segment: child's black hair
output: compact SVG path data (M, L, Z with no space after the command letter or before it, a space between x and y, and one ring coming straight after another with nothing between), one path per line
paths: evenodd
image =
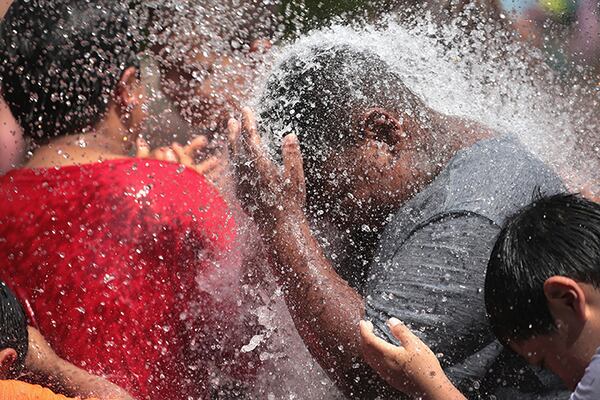
M533 336L547 334L556 330L555 322L549 310L543 288L545 281L552 276L563 276L600 288L600 205L574 194L560 194L535 201L511 218L501 232L493 250L488 266L485 283L485 303L492 329L498 338L504 343L527 340Z
M27 136L42 142L57 136L77 133L96 124L103 116L125 69L131 66L138 66L136 32L128 3L110 0L14 0L0 25L0 76L3 96Z
M28 350L28 340L29 340L27 327L28 323L24 309L14 294L5 283L0 281L0 350L11 348L15 350L17 354L17 361L13 369L16 374L24 367L25 360Z

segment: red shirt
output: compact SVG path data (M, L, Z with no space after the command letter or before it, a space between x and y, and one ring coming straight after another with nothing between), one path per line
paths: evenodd
M235 308L233 301L218 288L220 276L236 268L236 261L231 261L230 250L235 234L235 224L226 204L215 189L201 176L192 170L179 165L151 160L123 159L99 163L41 170L22 169L13 171L0 178L0 277L16 290L23 301L31 304L36 324L59 355L93 373L105 376L140 399L185 399L189 396L207 397L208 364L225 362L233 355L231 349L219 349L218 343Z

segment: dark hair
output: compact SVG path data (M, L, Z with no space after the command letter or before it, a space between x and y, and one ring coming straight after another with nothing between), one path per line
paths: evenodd
M537 200L512 217L502 230L492 252L487 271L485 282L485 303L491 326L496 336L504 343L526 340L535 335L543 335L553 332L556 328L554 320L549 310L543 288L545 281L552 276L565 276L580 282L600 287L600 205L573 194L561 194Z
M13 372L18 373L24 366L25 360L28 350L28 332L27 328L28 324L25 312L15 295L4 282L0 282L0 350L11 348L15 350L17 354L17 362Z
M337 44L293 48L292 53L274 68L270 75L260 101L260 117L266 138L272 141L273 147L279 149L283 137L289 133L295 133L299 138L307 171L319 166L322 161L332 152L350 144L354 135L349 134L353 128L355 113L365 111L371 107L383 107L394 111L401 110L416 113L421 112L420 101L403 83L399 75L392 70L389 64L372 51ZM318 175L308 181L318 185Z
M100 120L106 111L112 93L126 68L138 65L134 34L130 21L128 1L121 2L110 0L14 0L0 26L0 78L2 82L2 94L26 135L36 139L48 139L52 137L76 132L92 126Z

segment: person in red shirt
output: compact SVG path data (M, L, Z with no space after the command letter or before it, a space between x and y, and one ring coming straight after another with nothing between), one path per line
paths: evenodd
M208 398L217 385L231 377L251 379L255 363L250 359L239 360L242 336L235 325L238 261L234 251L235 223L228 206L214 187L198 171L173 162L180 160L186 151L179 146L162 153L163 161L128 157L143 124L145 92L140 81L135 37L129 7L112 1L20 0L13 3L0 27L0 72L3 96L31 145L32 153L23 169L13 170L0 178L0 276L15 289L35 324L60 356L94 374L105 376L140 399L167 399Z

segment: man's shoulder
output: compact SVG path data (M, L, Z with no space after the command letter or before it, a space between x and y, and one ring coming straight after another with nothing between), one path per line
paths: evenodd
M505 191L514 190L518 185L543 186L562 188L562 182L551 166L546 163L528 149L517 138L510 136L501 136L480 141L472 146L458 152L448 164L446 168L450 173L451 184L458 186L469 186L485 191L503 185Z
M469 212L481 215L502 226L505 219L531 202L536 194L552 195L564 191L564 186L561 180L551 167L542 161L515 138L504 136L481 141L457 154L446 167L446 178L442 185L445 195L445 201L441 212Z
M537 193L551 195L564 191L564 186L561 180L552 169L530 152L516 139L508 137L499 137L481 141L470 147L460 151L431 183L392 215L383 235L380 248L384 257L387 250L398 248L416 232L432 225L441 232L454 230L455 235L469 228L470 224L480 225L482 221L488 221L497 227L502 226L506 219L531 202Z

